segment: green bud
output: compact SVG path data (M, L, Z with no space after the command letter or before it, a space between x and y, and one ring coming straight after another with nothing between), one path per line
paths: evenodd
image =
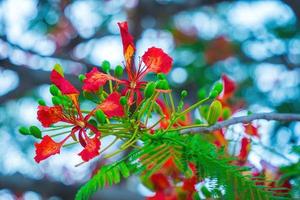
M89 121L89 125L90 124L94 126L97 127L97 121L93 119L90 119Z
M57 96L61 94L60 90L59 89L56 85L52 84L49 89L51 94L54 96Z
M38 104L42 106L46 106L46 104L44 100L43 99L39 99L38 102Z
M30 135L30 132L28 128L23 126L19 128L19 132L24 135Z
M120 99L120 101L121 105L125 106L128 102L127 98L125 97L127 96L122 96Z
M41 139L42 137L42 136L41 132L39 128L35 126L30 126L29 130L31 135L32 135L37 138Z
M96 118L98 122L102 124L106 123L106 117L103 111L101 110L97 110L95 113Z
M161 73L159 73L158 75L157 73L157 78L160 80L165 80L166 78L165 74Z
M218 95L223 91L223 84L220 82L218 82L214 85L213 90L217 91Z
M122 66L118 65L118 67L117 65L114 71L114 75L119 78L122 77L123 73L124 70Z
M160 80L156 82L156 89L168 90L169 89L169 85L167 81L168 80Z
M181 92L181 98L185 98L188 94L189 93L185 90L184 90L182 91Z
M78 77L81 82L83 82L86 77L84 74L79 74Z
M61 99L59 97L55 96L54 97L53 95L52 100L53 105L57 105L61 104Z
M218 96L218 92L216 90L212 90L209 95L209 98L213 99L217 97Z
M110 65L109 61L105 60L103 61L101 66L103 71L107 73L108 73L110 69Z
M207 119L208 124L212 125L215 124L222 113L222 105L220 101L216 100L212 102L209 108Z
M156 85L155 84L154 82L149 82L146 86L144 92L145 98L150 98L153 94L155 90Z
M225 120L228 119L231 115L232 113L230 109L230 108L227 107L223 109L222 117L224 121Z
M207 94L205 89L204 88L200 88L202 89L199 89L197 94L200 101L201 100L203 99L206 98Z

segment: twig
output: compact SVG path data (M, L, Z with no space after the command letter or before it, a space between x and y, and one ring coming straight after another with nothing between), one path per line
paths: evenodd
M236 117L220 122L208 127L202 127L189 129L184 131L184 133L188 133L190 132L197 133L202 132L200 133L205 133L210 132L221 129L228 126L240 123L248 123L254 120L263 119L270 121L270 120L283 121L300 121L300 114L279 113L258 113L256 114L252 114L248 116Z

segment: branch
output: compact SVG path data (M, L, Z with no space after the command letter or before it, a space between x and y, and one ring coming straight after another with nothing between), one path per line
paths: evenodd
M300 121L300 114L279 113L258 113L256 114L252 114L248 116L236 117L220 122L217 123L209 127L201 127L197 128L189 129L189 133L191 130L195 133L202 132L210 132L224 128L229 126L232 125L240 123L249 123L252 121L260 119L264 119L270 121L270 120L283 121Z

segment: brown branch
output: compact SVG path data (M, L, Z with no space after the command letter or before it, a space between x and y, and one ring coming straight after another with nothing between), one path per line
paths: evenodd
M248 116L236 117L220 122L208 127L202 127L189 129L188 133L189 132L191 131L195 133L203 132L207 133L208 132L212 132L229 126L232 125L240 123L249 123L255 120L262 119L268 120L268 121L272 120L281 121L300 121L300 114L280 113L258 113L256 114L252 114Z

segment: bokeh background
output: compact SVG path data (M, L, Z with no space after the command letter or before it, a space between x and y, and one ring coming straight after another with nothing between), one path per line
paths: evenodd
M138 56L151 46L161 47L174 58L174 66L168 77L176 93L185 88L189 91L188 102L194 102L199 88L208 90L213 83L219 80L222 74L226 74L238 83L238 90L235 96L245 109L235 115L244 115L247 111L256 112L283 112L300 113L300 0L270 1L174 0L106 0L102 1L90 0L39 0L1 0L0 5L0 200L17 199L33 200L44 199L73 199L78 187L90 177L93 170L102 163L101 158L75 168L80 161L75 148L64 149L62 153L37 165L33 160L35 139L21 135L17 131L19 125L39 124L36 118L37 99L41 98L51 105L51 97L49 93L49 74L54 64L59 63L63 66L68 77L75 84L79 85L77 75L85 72L95 66L100 66L103 60L111 61L112 67L122 63L122 47L117 22L127 20L136 42ZM265 122L257 122L264 147L258 146L251 151L249 159L257 168L261 168L260 162L263 158L275 166L286 165L299 162L299 156L290 152L292 147L300 144L300 122L285 123ZM96 194L94 199L141 199L150 193L141 185L136 177L132 177L126 182ZM231 133L243 131L242 127L238 125L230 128ZM280 155L274 153L274 149L280 150Z

